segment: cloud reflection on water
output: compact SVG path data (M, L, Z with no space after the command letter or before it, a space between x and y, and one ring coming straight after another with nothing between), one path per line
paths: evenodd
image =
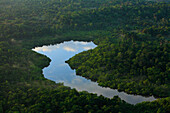
M116 90L111 89L98 86L98 83L88 80L83 77L79 76L76 75L75 70L71 70L69 66L65 62L65 61L74 56L74 55L86 50L92 49L96 47L92 42L84 42L72 41L68 41L70 42L66 42L59 44L54 45L39 47L37 47L34 49L33 50L45 55L47 55L52 61L48 67L43 69L43 73L45 77L51 80L58 82L63 82L65 86L69 86L69 87L77 89L79 91L87 91L90 93L95 93L98 95L102 95L106 97L111 98L114 96L118 95L122 100L124 100L129 103L134 104L139 103L143 101L152 101L156 99L153 97L146 97L131 95L127 94L123 92L119 92Z
M123 100L127 102L132 104L136 104L144 101L151 101L155 100L153 96L151 97L143 97L139 95L130 95L123 92L119 92L115 89L112 89L98 86L98 83L94 82L91 82L89 79L89 82L83 82L83 79L82 81L81 77L77 78L72 79L71 83L67 81L68 82L64 82L64 85L68 86L72 86L72 88L76 88L79 91L88 91L90 93L95 93L99 96L100 95L102 95L109 98L113 98L114 96L118 96Z
M65 47L62 48L67 51L76 52L77 50L73 48L65 46Z
M43 52L50 52L58 48L60 48L60 45L56 44L58 45L48 46L37 47L33 49L34 51L38 52L42 51Z
M59 44L47 46L37 47L33 49L34 51L38 52L42 51L40 52L50 52L54 50L59 48L65 50L69 52L75 52L81 50L87 50L95 48L93 47L95 46L91 46L91 43L93 42L81 42L75 41L73 44L73 41L68 41L70 42L66 42Z

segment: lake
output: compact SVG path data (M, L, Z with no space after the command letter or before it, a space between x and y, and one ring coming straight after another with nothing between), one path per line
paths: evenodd
M61 43L59 44L46 46L38 47L34 48L33 50L37 52L45 55L51 59L52 60L49 66L43 69L43 73L45 77L46 78L56 82L57 83L64 83L65 86L70 86L68 87L74 88L79 91L86 91L90 93L94 93L98 95L102 95L105 97L112 98L112 97L117 95L123 100L131 104L135 104L140 103L144 101L150 101L157 100L152 96L148 97L144 97L139 95L136 95L128 94L124 92L119 92L115 89L112 89L99 86L98 83L94 82L83 77L79 76L76 75L75 70L72 70L67 63L64 62L76 54L77 54L83 51L86 51L94 48L98 46L93 43L93 42L68 41L68 42Z

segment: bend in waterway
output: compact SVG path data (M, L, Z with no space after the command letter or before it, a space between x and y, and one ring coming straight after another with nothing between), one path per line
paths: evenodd
M151 101L156 100L153 96L149 97L145 97L138 95L134 95L128 94L124 92L119 92L115 89L112 89L99 86L98 83L94 82L83 77L79 76L76 75L75 70L72 70L69 66L69 65L64 62L76 54L80 53L80 52L95 48L96 46L93 42L89 42L69 41L67 42L66 42L54 45L45 46L41 47L37 47L32 50L45 55L51 59L52 60L49 66L43 69L43 73L45 77L46 78L56 82L56 83L63 82L65 86L70 86L68 87L74 88L79 91L86 91L90 93L95 93L98 95L102 95L105 97L112 98L112 97L117 95L123 100L131 104L134 104L139 103L145 101Z

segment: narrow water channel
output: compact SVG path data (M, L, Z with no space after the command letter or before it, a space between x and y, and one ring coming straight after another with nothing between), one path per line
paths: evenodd
M123 92L119 92L116 90L99 86L98 87L98 83L94 82L90 81L92 80L87 80L86 78L79 76L76 75L75 70L72 70L67 63L64 62L76 54L77 54L83 51L87 51L87 50L95 48L97 46L92 42L85 42L73 41L70 41L66 42L54 45L45 46L41 47L37 47L32 50L45 55L51 59L52 60L49 66L43 69L43 73L45 77L46 78L56 82L56 83L63 82L65 86L70 86L68 87L74 88L79 91L87 91L90 93L95 93L98 95L102 95L106 97L111 98L114 96L118 95L121 99L131 104L136 104L145 101L151 101L156 100L153 96L149 97L145 97L138 95L133 95L127 94Z

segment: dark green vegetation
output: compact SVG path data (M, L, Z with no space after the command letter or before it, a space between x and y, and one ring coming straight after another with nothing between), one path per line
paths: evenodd
M133 113L142 112L166 112L170 111L169 102L170 102L169 95L169 69L169 23L169 3L157 2L146 2L143 0L115 0L0 0L0 112L75 112L117 112L128 112ZM66 87L61 84L55 84L55 83L45 79L42 74L42 68L49 65L50 60L45 56L41 55L30 50L33 47L45 44L50 44L59 43L66 40L72 40L80 40L93 41L99 45L96 49L81 53L72 58L69 63L72 67L77 69L77 73L100 83L100 85L123 90L129 93L135 93L145 95L153 95L161 97L168 97L152 102L145 102L134 106L128 104L116 97L109 99L85 92L77 92L76 90Z
M125 35L122 39L118 44L110 43L110 41L104 43L99 45L98 47L93 50L87 51L79 54L70 59L68 62L72 68L76 69L76 73L92 80L97 81L99 85L114 88L125 91L128 93L133 93L145 95L153 95L159 97L166 97L170 95L170 89L169 84L170 78L169 74L170 72L169 67L170 69L169 56L169 46L166 40L160 40L160 43L156 41L148 41L140 43L141 42L135 41L139 39L138 38L142 37L141 34L131 33L133 34L125 34Z
M96 29L99 28L110 31L110 35L106 36L104 40L102 36L97 39L93 41L100 45L93 50L87 51L77 55L69 60L68 62L72 68L76 69L77 74L90 79L97 81L100 85L118 89L131 93L146 95L153 95L159 97L166 97L170 95L170 89L169 85L170 77L169 75L170 71L170 65L169 60L170 56L169 45L169 16L170 10L168 10L168 4L160 3L146 3L148 4L142 2L140 6L138 3L132 3L120 5L104 8L100 8L90 11L81 12L86 20L85 22L92 22L92 29ZM81 16L76 18L73 22L81 18ZM97 17L97 22L94 21ZM95 18L92 17L95 15Z

